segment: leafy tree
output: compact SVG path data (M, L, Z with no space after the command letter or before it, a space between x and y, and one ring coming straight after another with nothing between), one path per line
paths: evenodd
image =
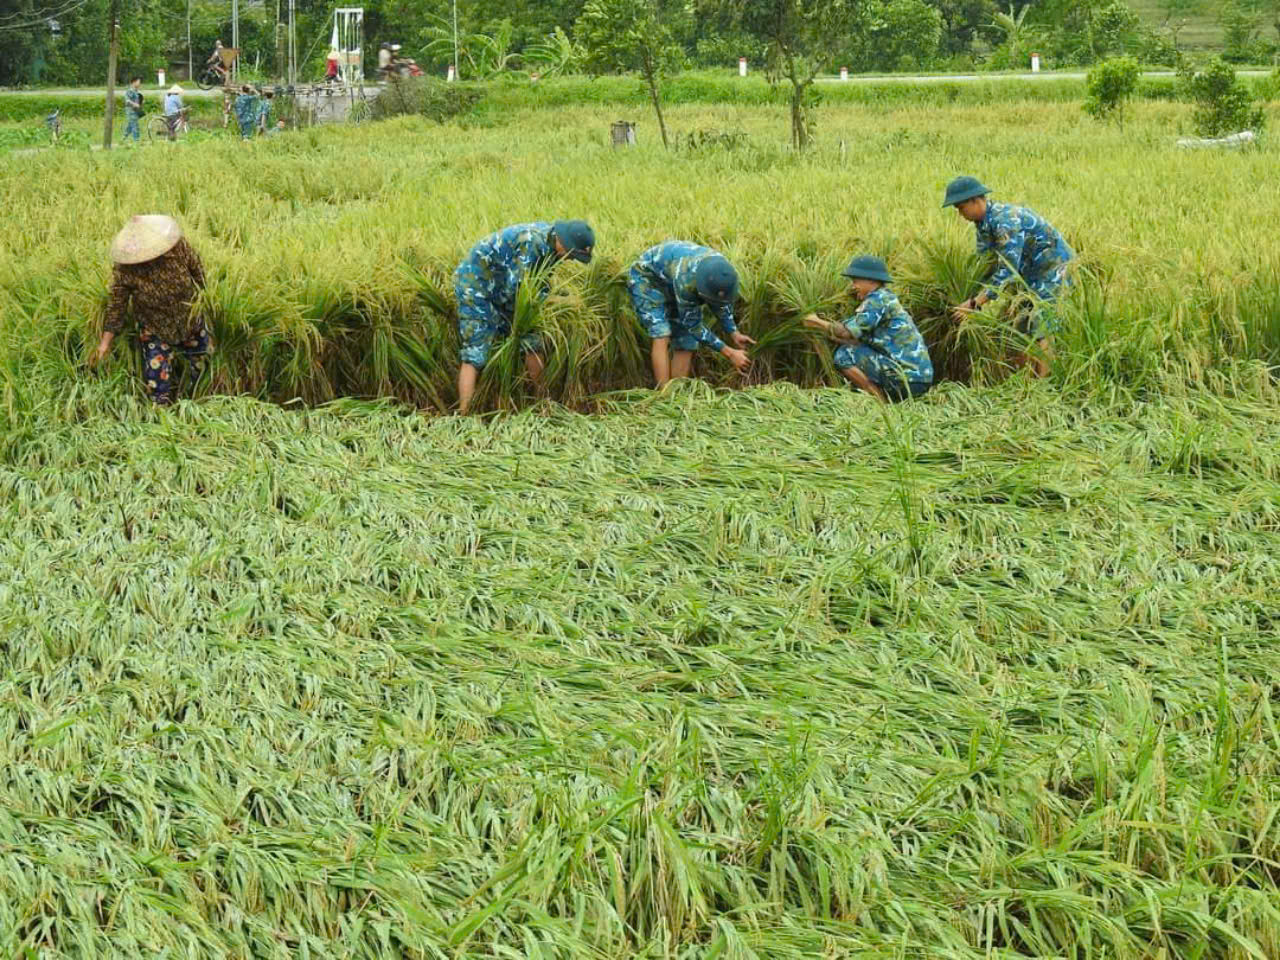
M1022 63L1022 48L1032 41L1036 33L1034 26L1026 23L1027 14L1030 9L1030 4L1024 4L1017 12L1011 2L1007 12L997 11L994 16L993 24L1003 37L1003 44L1006 50L1010 64L1016 66Z
M1263 109L1255 106L1249 90L1237 76L1232 66L1220 57L1215 57L1200 70L1195 70L1187 63L1179 69L1178 83L1182 96L1194 104L1193 123L1198 134L1205 137L1213 137L1246 130L1260 131L1264 121Z
M670 146L662 110L660 87L663 78L684 63L684 52L675 44L657 0L588 0L575 26L575 35L584 50L584 68L593 75L626 70L638 71L654 107L664 147Z
M996 12L994 0L929 0L929 4L938 11L942 21L941 50L948 54L960 54L968 52L972 47L974 42L984 31L988 30Z
M1259 11L1253 4L1234 0L1227 0L1220 9L1218 18L1223 30L1224 57L1228 60L1239 62L1248 62L1254 56L1260 23Z
M770 78L775 83L785 79L790 85L790 107L792 142L795 149L804 149L811 141L812 133L806 107L810 103L811 87L819 72L832 67L834 59L848 45L850 38L864 33L869 5L868 0L722 0L736 5L742 29L761 44Z
M1089 71L1087 77L1087 95L1084 107L1086 112L1100 120L1115 119L1122 127L1125 107L1135 93L1140 75L1140 68L1136 59L1127 56L1104 61Z
M1179 35L1186 26L1190 17L1200 13L1206 0L1160 0L1159 9L1163 14L1162 27L1169 32L1175 51L1179 50Z
M850 45L847 61L863 69L887 71L924 68L937 57L942 36L942 18L938 10L922 0L874 0L866 6L864 28L855 35L855 42Z

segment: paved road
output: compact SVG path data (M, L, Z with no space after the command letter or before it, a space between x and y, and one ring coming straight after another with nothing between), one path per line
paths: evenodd
M945 82L969 82L985 80L1029 80L1036 81L1056 79L1086 79L1087 73L1080 72L1003 73L911 76L907 75L863 76L850 76L848 83L922 83ZM1175 71L1143 71L1143 78L1171 78L1176 76ZM1262 70L1237 70L1238 75L1247 76L1268 76L1270 71ZM818 77L819 82L843 82L837 77Z
M849 77L848 83L918 83L922 84L946 82L963 83L990 80L1018 80L1045 81L1055 79L1085 79L1086 72L1005 73L940 75L888 75L876 76L854 75ZM20 90L0 89L0 96L28 96L81 97L105 96L105 88L66 88L58 89ZM193 85L183 84L185 97L214 98L221 96L221 88L203 91ZM1177 75L1172 71L1146 71L1141 75L1146 78L1169 78ZM1257 77L1270 75L1268 70L1237 70L1238 75ZM372 82L365 87L366 95L375 94L381 88ZM818 82L835 83L843 82L836 76L818 78ZM154 95L160 92L159 88L144 86L143 90ZM117 89L117 95L122 97L124 86Z

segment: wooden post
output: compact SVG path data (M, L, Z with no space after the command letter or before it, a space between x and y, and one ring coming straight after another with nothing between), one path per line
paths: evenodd
M109 150L112 146L115 100L115 81L117 68L118 48L119 0L112 0L110 16L109 37L109 61L106 92L106 103L103 140L103 149Z

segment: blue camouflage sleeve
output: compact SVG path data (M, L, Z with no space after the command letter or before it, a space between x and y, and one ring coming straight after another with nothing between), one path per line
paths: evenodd
M852 336L859 340L864 339L866 334L880 323L883 311L876 303L866 302L853 315L843 321L843 324Z
M988 248L994 250L998 258L997 268L988 281L987 296L990 300L998 295L1001 288L1012 280L1016 274L1015 264L1020 262L1022 251L1026 241L1026 231L1019 218L999 222L994 229L994 239Z
M724 304L715 308L715 313L721 325L726 333L732 335L737 331L732 304Z
M706 326L703 320L703 305L701 300L696 297L686 300L677 284L675 292L677 307L681 326L686 327L693 336L701 343L718 352L725 348L726 344Z

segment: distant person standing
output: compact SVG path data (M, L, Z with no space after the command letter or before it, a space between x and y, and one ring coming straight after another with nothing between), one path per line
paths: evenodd
M142 81L140 77L133 77L123 97L125 101L126 125L125 135L126 139L131 137L136 145L140 140L140 129L139 122L143 112L143 95L140 89Z
M168 137L171 141L176 140L176 130L178 121L184 109L182 98L183 91L180 85L174 84L167 92L164 102L164 115L168 130Z
M325 83L331 83L336 82L338 78L338 71L340 56L338 49L331 49L326 60L326 72Z
M1048 377L1053 356L1052 337L1061 325L1056 303L1063 291L1070 286L1069 266L1076 254L1058 231L1042 217L1028 208L988 200L989 190L974 176L960 176L951 181L946 188L943 207L954 206L961 217L975 225L977 255L995 254L997 263L985 289L976 296L952 309L957 322L997 297L1005 286L1021 278L1033 300L1019 311L1018 329L1037 344L1040 354L1034 357L1025 352L1016 359L1020 367L1030 362L1036 377Z
M247 140L251 138L259 118L259 99L249 85L243 85L235 101L234 109L240 128L242 139Z
M381 79L386 80L390 78L393 55L390 43L385 42L380 45L378 56L378 70Z
M265 135L270 127L270 116L274 98L274 90L268 90L263 93L258 109L257 127L259 132Z

